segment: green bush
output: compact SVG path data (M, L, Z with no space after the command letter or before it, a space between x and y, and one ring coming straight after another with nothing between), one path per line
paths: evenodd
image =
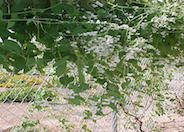
M24 87L26 88L19 88L9 89L0 93L0 101L8 102L12 101L17 102L27 102L40 101L44 100L51 101L55 98L56 98L56 93L52 90L50 90L42 88L38 89L40 88Z
M10 88L19 87L29 87L38 85L43 84L45 84L38 76L25 74L19 74L21 75L15 74L11 74L3 73L4 72L0 73L0 87Z

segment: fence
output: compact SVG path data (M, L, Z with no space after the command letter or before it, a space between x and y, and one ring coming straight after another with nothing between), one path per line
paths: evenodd
M71 92L73 92L68 89L64 89L59 87L57 78L50 74L42 75L37 74L33 73L23 74L11 74L5 71L0 70L0 130L5 132L10 131L54 131L73 131L80 132L84 131L101 132L123 132L127 131L129 132L142 131L146 132L152 130L153 127L158 126L157 128L166 130L167 127L163 128L162 124L163 116L155 115L153 111L154 107L152 98L145 96L143 100L144 107L137 112L132 103L127 104L125 108L121 108L121 105L118 105L119 112L117 114L108 108L104 108L103 111L105 115L103 116L92 116L96 110L96 108L83 105L73 106L67 103L64 98L70 96ZM165 114L165 115L169 115L169 113L174 113L173 108L178 107L178 104L170 104L169 108ZM83 94L87 99L90 94L95 94L96 91L90 90ZM137 100L137 93L132 90L131 100ZM179 90L184 89L184 83L181 79L179 82ZM170 88L170 93L177 93L175 89ZM184 130L181 125L176 128L178 129ZM183 122L184 122L184 118L180 118ZM174 83L176 84L176 78ZM169 95L172 96L176 94ZM158 124L158 119L160 121ZM184 76L182 75L180 78Z
M106 110L107 116L102 118L103 117L96 117L92 120L84 120L84 115L89 113L87 106L72 106L68 104L64 99L71 91L67 89L57 88L56 86L57 80L53 76L47 75L29 74L31 73L16 75L1 71L0 76L0 108L0 130L3 131L32 131L30 130L39 131L88 131L88 129L94 131L108 131L112 129L111 119L112 120L111 116L112 112L108 109Z

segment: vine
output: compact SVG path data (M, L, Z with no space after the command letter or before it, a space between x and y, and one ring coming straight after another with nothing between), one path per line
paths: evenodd
M123 108L130 102L130 97L133 92L137 92L147 96L153 96L160 101L163 97L160 93L167 88L164 84L159 83L164 80L161 70L164 64L160 63L160 59L165 59L170 62L177 58L177 56L183 55L183 51L184 47L183 42L183 27L184 17L182 13L184 10L184 4L182 0L159 2L161 1L129 1L111 0L107 1L103 0L96 1L90 0L74 0L70 1L66 0L50 0L40 1L34 0L30 1L20 0L2 0L0 3L0 62L7 71L17 73L21 71L27 72L34 68L44 74L44 69L50 62L54 63L55 74L60 80L61 85L74 91L68 99L69 103L77 105L88 102L79 94L97 86L98 95L93 95L89 98L97 108L96 115L103 115L102 110L103 106L108 106L118 112L117 103L120 103ZM163 113L162 105L159 101L157 105L159 114ZM138 107L142 107L140 102L134 102ZM139 123L142 132L141 121L135 118ZM159 79L154 80L155 76ZM182 65L180 62L176 65Z

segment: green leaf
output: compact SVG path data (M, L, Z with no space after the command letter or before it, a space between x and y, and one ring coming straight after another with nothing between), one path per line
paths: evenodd
M66 64L67 66L67 59L70 57L67 56L58 61L54 64L54 67L56 67L56 75L59 76L60 76L65 73L67 69Z
M55 6L56 7L51 9L55 14L58 14L61 13L62 10L61 5L60 6L59 5L57 5L60 1L59 0L51 0L50 2L51 2L51 5L53 7ZM57 6L56 5L57 5Z
M111 109L112 108L113 111L118 112L117 105L116 107L115 103L110 102L110 104L108 105Z
M102 110L103 109L98 109L96 113L96 115L100 116L104 116L104 114Z
M39 58L35 60L37 61L36 62L38 70L42 73L44 73L43 69L45 66L44 60L40 58Z
M107 0L111 3L114 3L116 1L114 0Z
M107 90L112 91L117 91L118 93L119 89L118 85L112 84L113 83L108 83L107 86Z
M78 58L77 63L78 70L79 76L79 83L81 84L85 83L85 78L83 73L83 69L84 65L82 61L83 58L81 57L82 58Z
M36 62L35 58L31 57L33 58L27 58L26 61L26 67L25 72L27 72L33 68L36 64Z
M33 57L34 57L41 54L41 50L40 52L39 50L34 43L27 42L29 43L26 43L23 45L24 49L23 47L25 54L25 56L30 57L28 58ZM45 55L45 54L44 53L44 55ZM45 58L44 57L44 59L45 59Z
M82 128L84 131L85 132L92 132L87 126L85 123L82 127Z
M102 85L106 82L108 81L106 79L98 78L96 82L101 84Z
M85 82L85 78L83 73L81 73L83 72L79 70L79 82L80 84L84 84Z
M111 71L108 69L106 69L104 74L105 74L108 79L112 81L116 81L114 79L114 75L113 71Z
M8 29L14 26L15 24L15 22L8 22L7 29Z
M80 92L84 92L86 90L90 88L88 84L84 83L80 84Z
M81 34L86 32L86 28L83 27L79 25L75 25L75 27L70 30L72 30L71 33L72 35L76 35Z
M66 62L63 63L59 66L56 68L56 75L59 76L60 76L66 72Z
M121 86L123 89L127 87L131 82L132 81L128 78L125 78L125 82L123 82Z
M4 1L5 0L1 0L0 3L0 7L3 5Z
M0 20L0 29L1 27L0 32L0 36L2 39L3 40L7 40L8 37L12 35L11 34L8 30L7 31L6 24L2 23L1 22Z
M26 8L32 5L30 4L33 3L29 0L16 0L14 1L13 2L13 6L12 4L11 11L13 12L22 11Z
M0 56L0 64L3 64L4 60L3 56L1 54Z
M103 9L99 9L97 12L99 18L104 18L108 17L108 13Z
M59 50L58 48L59 52L58 50L59 53L62 57L69 56L69 60L74 61L78 60L77 59L74 50L73 52L73 47L71 45L70 41L65 39L66 40L62 40L59 44Z
M158 108L157 114L159 115L163 115L165 113L163 108L160 102L157 102L156 104L157 110Z
M116 99L121 99L123 96L120 94L118 85L112 84L113 83L108 83L106 88L107 90L106 96L112 96Z
M42 0L40 1L36 0L32 0L34 8L38 8L43 9L48 7L50 3L50 0ZM24 0L24 1L25 1L26 0Z
M16 74L17 72L18 74L18 72L26 67L26 62L24 58L20 56L14 56L13 59L14 57L15 61L12 61L12 66L14 66Z
M6 40L5 39L4 44L1 48L3 48L3 49L8 51L14 54L19 55L21 56L22 54L22 50L19 44L18 43L11 40Z
M90 110L86 110L83 112L85 115L84 119L90 119L92 116L92 112L88 111Z
M67 99L69 104L76 105L80 105L83 101L84 103L85 99L78 95L74 96L74 98L69 98Z
M73 81L74 81L74 78L72 77L70 77L66 75L62 77L60 77L60 83L66 86Z
M143 2L148 3L150 1L148 0L142 0Z
M9 65L13 66L14 68L14 72L16 72L16 73L25 68L26 62L24 57L23 54L22 50L19 44L18 43L11 40L5 40L1 46L0 47L1 52L0 53L6 60L6 61L8 64Z
M0 20L4 19L3 18L3 13L0 9Z
M121 33L121 39L120 37L122 44L126 44L127 40L127 31L125 30L124 29Z
M134 67L135 68L139 71L140 71L141 73L142 69L138 64L138 60L134 59L129 59L128 61L130 64L131 62Z
M12 28L16 23L17 22L9 21L8 22L7 29ZM18 19L18 16L16 14L12 14L11 17L11 19Z

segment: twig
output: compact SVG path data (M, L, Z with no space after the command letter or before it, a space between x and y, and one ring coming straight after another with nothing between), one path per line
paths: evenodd
M124 107L123 109L124 113L132 117L134 117L134 118L136 121L138 123L140 132L146 132L142 129L143 123L140 119L140 118L134 115L129 113L130 112L125 111Z
M150 97L147 101L145 107L146 107L142 113L141 116L142 119L144 117L144 113L151 107L153 100L153 96L151 96L151 101L148 106L148 103L150 99Z

